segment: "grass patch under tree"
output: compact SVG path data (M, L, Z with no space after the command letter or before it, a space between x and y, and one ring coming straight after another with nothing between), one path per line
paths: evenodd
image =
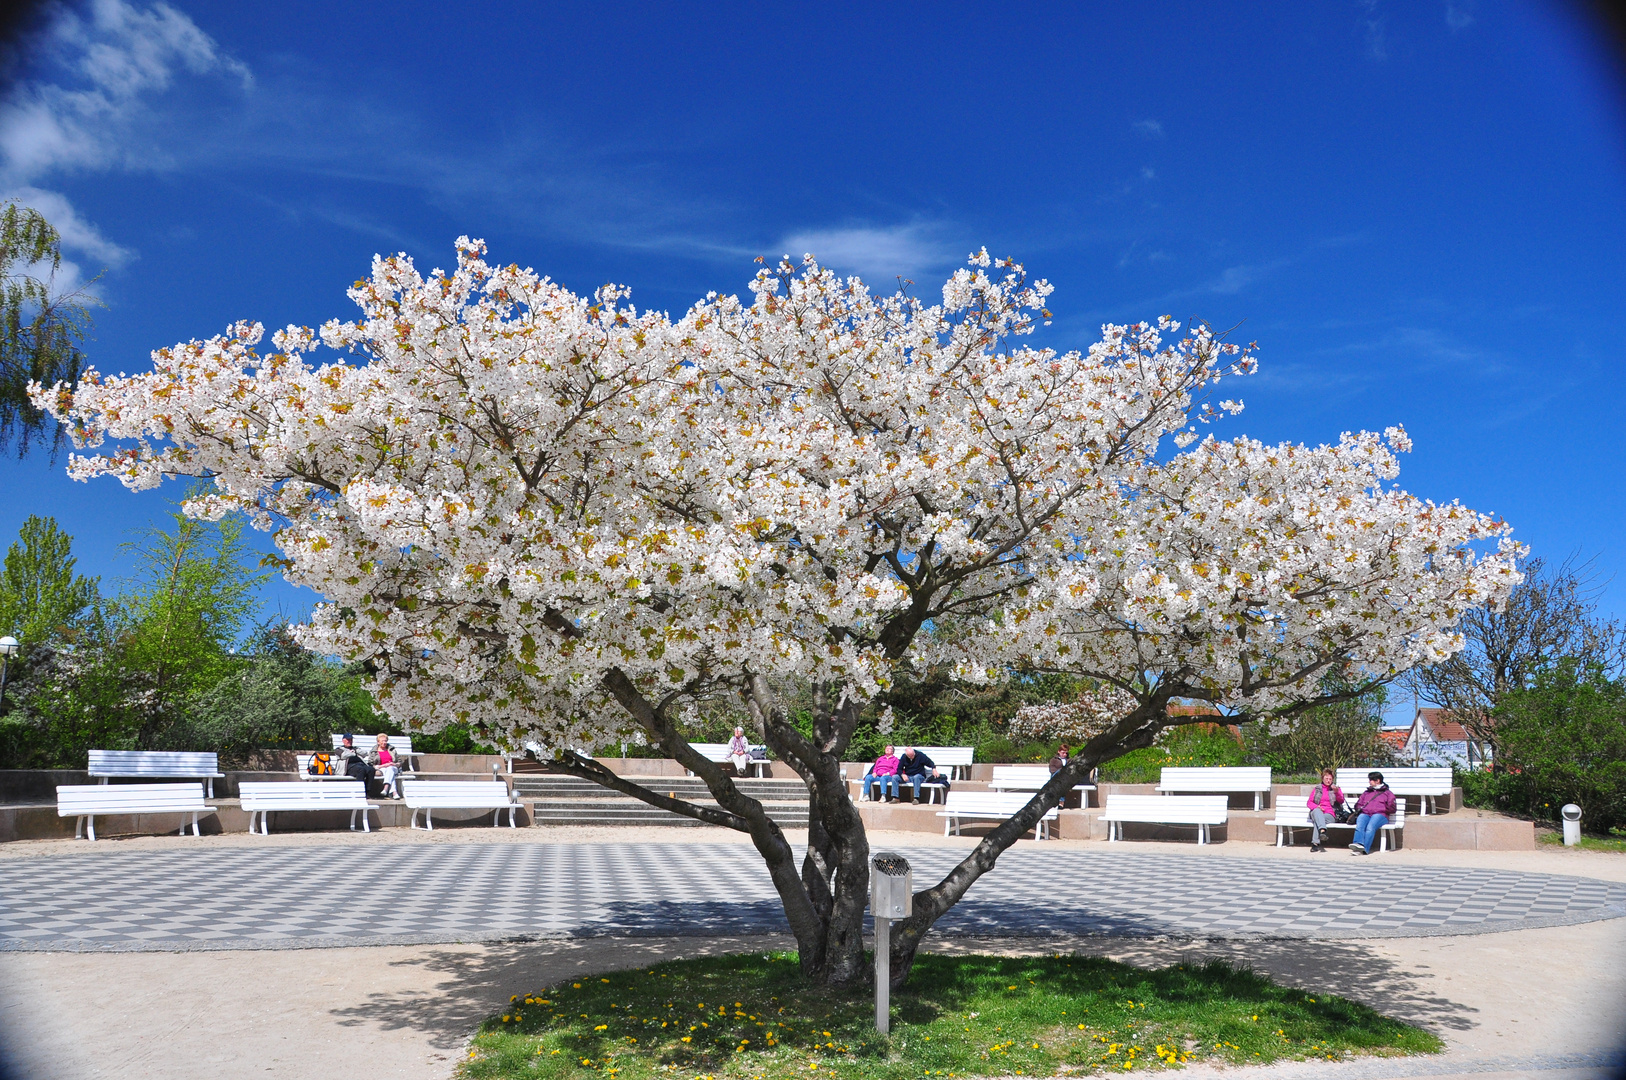
M1159 1070L1191 1061L1260 1064L1287 1059L1341 1059L1352 1055L1434 1053L1444 1048L1437 1036L1331 994L1290 989L1220 961L1147 970L1093 957L919 956L907 986L893 996L893 1032L882 1037L873 1028L873 999L808 984L801 976L794 952L673 961L650 968L586 977L512 999L509 1011L486 1021L462 1067L470 1078L561 1077L593 1072L620 1080L650 1077L775 1078L799 1075L874 1079Z

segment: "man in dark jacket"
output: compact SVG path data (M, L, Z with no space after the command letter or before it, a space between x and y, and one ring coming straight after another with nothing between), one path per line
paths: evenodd
M941 785L946 797L949 781L939 772L931 758L916 748L910 747L905 749L900 759L902 778L913 785L913 796L915 801L919 803L923 782Z
M1381 828L1391 820L1396 812L1396 798L1385 782L1381 772L1374 771L1369 774L1369 786L1357 799L1355 810L1356 814L1354 840L1350 845L1350 850L1357 855L1368 855L1375 839L1379 836Z

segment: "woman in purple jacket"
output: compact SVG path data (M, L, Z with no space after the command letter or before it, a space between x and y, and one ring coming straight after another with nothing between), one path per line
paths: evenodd
M1369 774L1369 788L1358 797L1355 808L1356 815L1354 839L1349 849L1356 855L1368 855L1373 843L1382 828L1396 813L1396 798L1385 782L1381 772L1374 771Z
M1345 795L1335 782L1335 775L1332 769L1323 769L1320 776L1320 782L1312 792L1307 801L1312 832L1311 852L1323 852L1322 831L1335 821L1337 807L1345 801Z

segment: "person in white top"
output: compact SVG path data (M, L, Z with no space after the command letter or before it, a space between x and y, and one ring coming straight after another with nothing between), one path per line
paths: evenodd
M727 751L729 761L734 765L737 775L743 777L747 775L751 758L751 747L745 736L743 728L737 726L729 743Z

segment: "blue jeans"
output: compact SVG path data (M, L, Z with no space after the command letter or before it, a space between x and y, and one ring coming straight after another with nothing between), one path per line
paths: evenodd
M904 777L912 784L914 801L919 802L921 797L922 784L929 783L944 785L945 792L947 787L944 777L931 777L925 774L912 774Z
M1354 838L1354 843L1359 844L1369 852L1374 849L1374 841L1378 838L1380 830L1389 821L1385 814L1363 814L1358 815L1355 823Z
M887 795L890 788L890 795L895 799L899 794L899 783L897 774L878 776L868 772L863 779L863 798L869 799L872 784L879 787L881 796Z

